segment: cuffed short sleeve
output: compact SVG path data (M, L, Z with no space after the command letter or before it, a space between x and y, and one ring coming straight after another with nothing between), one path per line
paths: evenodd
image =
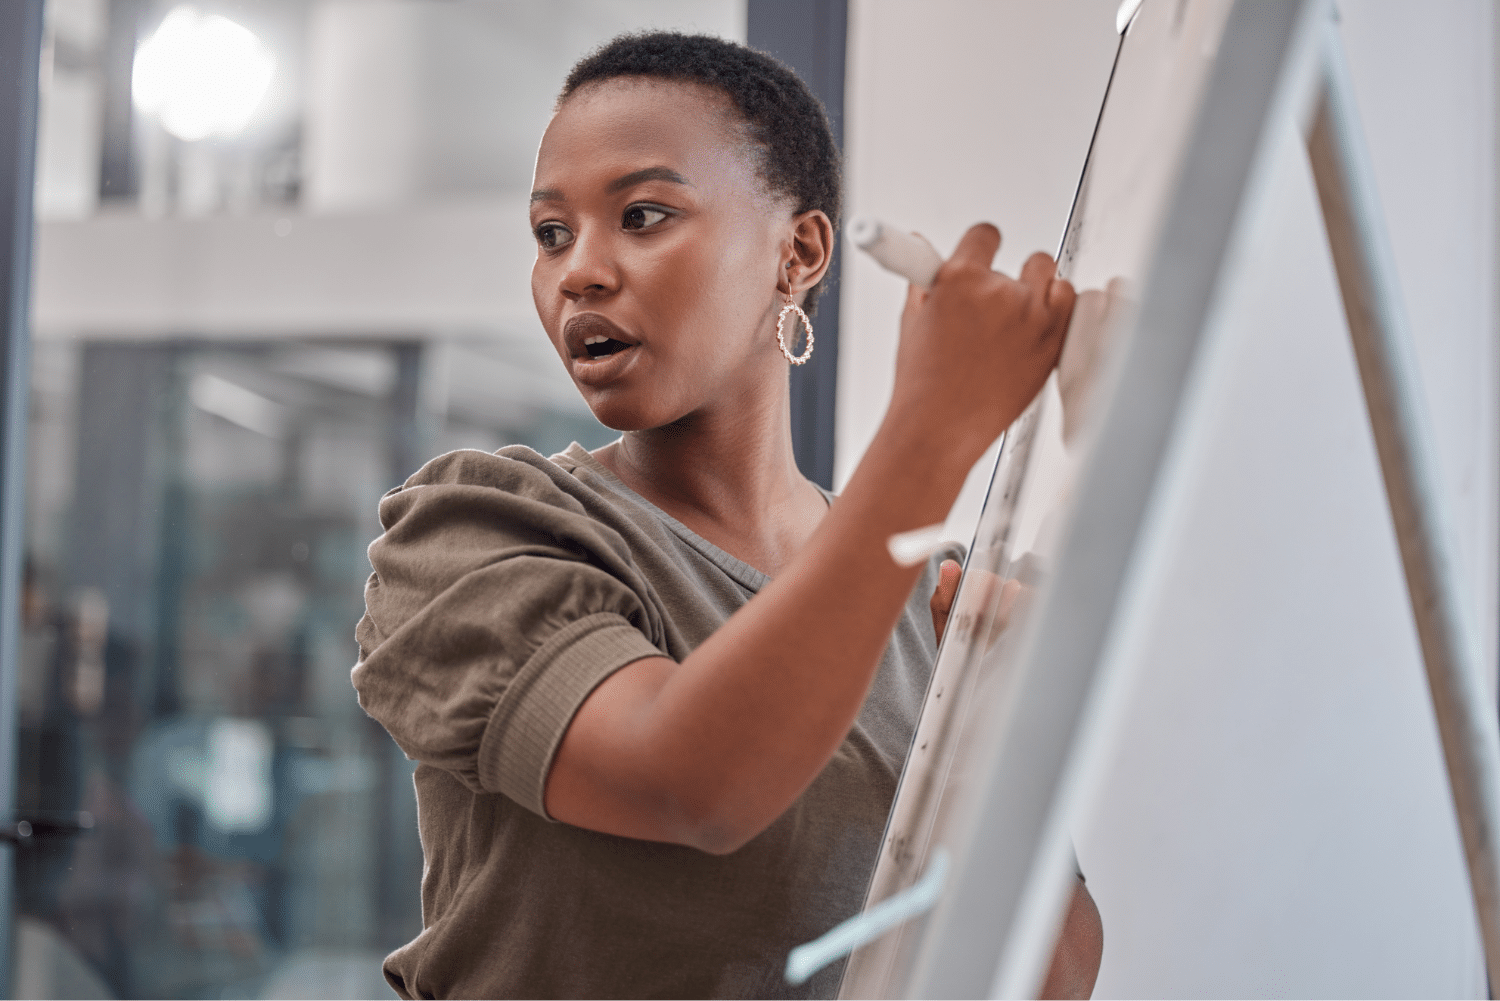
M577 709L598 684L619 668L646 657L661 656L661 652L623 618L611 613L598 613L573 622L556 631L520 670L494 709L478 750L478 769L481 786L500 790L536 813L546 816L544 804L545 781L555 752Z
M352 677L363 708L384 726L409 757L452 773L475 792L501 793L544 817L543 792L553 756L577 709L599 683L620 668L641 658L664 655L661 609L618 534L588 515L566 488L566 477L537 456L532 462L478 452L458 452L438 458L381 501L382 536L369 548L374 573L366 586L366 613L357 631L361 655Z

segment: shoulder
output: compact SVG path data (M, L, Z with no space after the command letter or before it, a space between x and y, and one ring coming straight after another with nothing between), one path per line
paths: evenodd
M433 458L401 485L386 493L379 504L380 523L387 536L426 535L435 529L466 525L487 531L534 528L553 533L569 525L577 527L594 522L589 510L595 507L590 488L560 466L525 446L509 446L493 454L464 448Z
M439 611L451 589L465 580L491 595L510 589L496 584L502 579L539 591L561 588L594 592L614 589L645 597L650 591L621 532L599 515L602 505L576 477L527 447L511 446L494 453L463 449L436 457L381 499L379 513L383 530L366 551L373 572L366 585L367 618L385 636L426 609Z
M428 588L439 588L473 569L511 556L544 556L602 564L622 574L631 558L619 533L596 517L599 505L588 487L555 463L524 446L511 446L494 453L463 449L437 456L380 500L379 513L383 534L370 545L369 556L377 575L388 582L393 576L423 578Z
M395 511L402 510L425 495L492 491L566 507L577 507L576 502L570 504L568 499L577 486L576 480L555 463L529 448L517 445L489 453L473 449L459 449L433 458L403 483L386 494L381 505L383 522L388 506Z

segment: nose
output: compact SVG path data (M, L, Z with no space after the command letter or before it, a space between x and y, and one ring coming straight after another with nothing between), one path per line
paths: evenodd
M581 233L576 236L567 258L567 264L560 278L559 290L563 297L571 301L603 297L613 293L619 286L619 274L614 262L607 237L601 234L587 235Z

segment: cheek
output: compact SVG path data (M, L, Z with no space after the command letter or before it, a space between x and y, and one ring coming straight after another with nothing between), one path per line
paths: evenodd
M539 257L533 265L530 284L535 309L549 340L561 356L562 352L559 329L561 306L560 296L548 292L555 286L548 274L547 263Z
M661 261L660 276L664 312L671 315L685 345L711 353L722 362L743 353L732 350L735 344L749 346L758 333L770 285L765 276L774 264L774 248L761 247L759 240L746 237L743 232L717 234L709 243L716 252L702 253L701 245L681 247Z
M538 314L545 324L549 312L555 313L556 307L552 301L552 297L544 294L545 279L544 272L544 262L539 258L534 262L530 277L530 287L534 305Z

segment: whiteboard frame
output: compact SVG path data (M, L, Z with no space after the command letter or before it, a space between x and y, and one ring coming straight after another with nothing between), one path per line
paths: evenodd
M1069 894L1072 876L1069 826L1080 791L1089 784L1095 721L1109 715L1106 652L1151 553L1153 512L1171 467L1211 310L1234 269L1232 258L1266 163L1272 128L1287 115L1305 116L1325 5L1317 0L1239 0L1229 15L1153 258L1142 283L1141 301L1108 388L1052 572L1033 611L1005 710L984 753L980 792L965 808L948 846L954 862L947 890L924 924L915 961L897 997L1032 996L1042 980Z

